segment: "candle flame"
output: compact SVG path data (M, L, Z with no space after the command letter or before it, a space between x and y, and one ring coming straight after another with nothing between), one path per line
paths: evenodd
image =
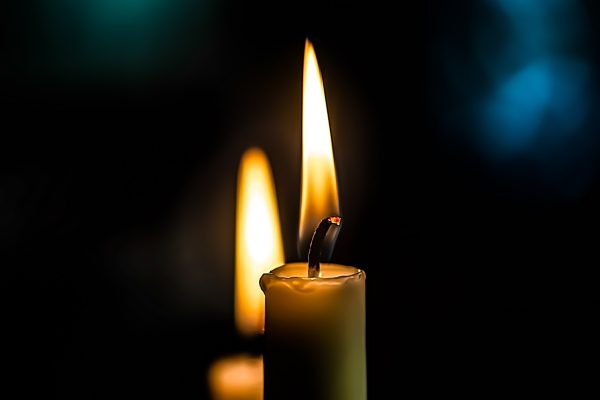
M302 137L302 184L301 207L298 245L301 258L306 258L311 238L315 229L323 218L334 215L340 215L337 183L327 109L322 78L313 46L311 42L307 40L305 44L303 92ZM330 242L328 251L324 251L324 256L333 248Z
M218 360L212 365L209 371L209 383L213 400L263 400L263 362L262 357L258 358L254 358L246 355L240 355Z
M271 170L267 157L262 150L254 148L246 151L242 157L239 170L238 180L236 230L235 279L235 311L236 325L239 331L246 335L261 333L264 328L264 297L258 283L262 274L284 263L284 256L280 228L278 208Z

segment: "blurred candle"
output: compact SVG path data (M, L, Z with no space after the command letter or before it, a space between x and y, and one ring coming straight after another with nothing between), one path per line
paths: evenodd
M284 265L262 276L260 282L266 298L265 343L264 364L265 382L264 387L266 400L299 399L322 400L366 400L365 299L365 273L357 268L333 264L321 264L320 273L316 278L308 278L308 266L305 262ZM300 241L311 235L321 220L339 214L338 195L331 140L322 80L312 44L307 41L305 49L303 100L303 166L300 232Z
M284 260L276 195L270 166L264 151L254 148L246 151L242 157L238 175L236 230L235 281L235 317L237 329L245 336L260 335L264 328L264 298L258 283L261 275L277 265L283 264ZM263 367L262 358L245 355L239 355L220 360L213 364L209 372L209 382L213 400L259 400L263 398Z

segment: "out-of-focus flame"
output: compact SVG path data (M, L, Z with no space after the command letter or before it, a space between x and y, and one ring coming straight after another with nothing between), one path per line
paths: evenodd
M322 79L313 45L308 39L305 45L303 91L302 138L302 186L301 209L299 232L299 250L301 258L308 254L308 248L313 232L323 218L340 215L337 183L327 109Z
M246 151L242 157L239 170L238 180L236 228L235 279L235 312L236 324L240 332L246 335L258 334L264 330L264 297L259 285L259 280L262 274L284 263L284 257L276 195L270 166L267 158L262 150L254 148Z
M227 358L221 359L212 365L209 371L209 384L211 391L213 400L263 400L263 364L262 357L258 358L254 358L246 355L240 355Z

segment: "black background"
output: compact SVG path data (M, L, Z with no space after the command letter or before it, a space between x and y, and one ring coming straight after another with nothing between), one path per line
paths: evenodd
M325 81L345 223L332 260L363 267L368 273L368 380L370 399L459 394L483 397L496 393L534 393L564 387L571 390L588 381L584 359L597 363L586 340L597 317L596 298L599 185L596 178L578 196L567 196L528 177L527 159L498 169L487 164L474 148L452 138L436 118L439 111L430 101L428 54L442 35L459 35L471 19L470 2L409 2L391 6L385 3L308 3L214 3L209 29L191 28L178 34L180 47L166 64L140 73L92 69L69 52L76 38L66 35L49 39L39 5L12 4L3 16L1 88L2 144L0 148L0 263L6 279L4 324L8 377L22 398L34 394L48 398L207 398L206 369L218 357L257 346L238 339L232 320L232 282L236 166L243 149L254 144L264 148L271 159L277 184L287 259L294 261L300 179L301 62L305 36L315 44ZM598 32L591 28L589 56L597 73ZM600 20L597 4L582 4L593 28ZM591 160L587 172L596 177L597 160ZM577 385L566 377L575 370Z

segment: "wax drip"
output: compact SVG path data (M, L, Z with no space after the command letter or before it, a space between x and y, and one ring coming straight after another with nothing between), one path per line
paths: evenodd
M309 278L315 278L319 276L320 270L320 261L323 243L329 229L332 225L341 226L342 218L338 216L332 216L323 219L319 224L312 237L310 244L308 256L308 274Z

